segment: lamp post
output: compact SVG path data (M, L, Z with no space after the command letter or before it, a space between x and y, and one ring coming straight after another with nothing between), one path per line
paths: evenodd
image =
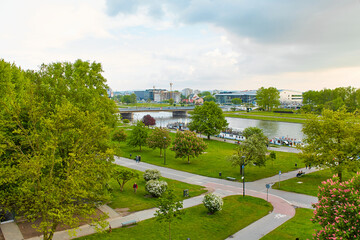
M164 137L164 165L166 165L166 147L165 149L166 143L166 137Z
M242 156L243 163L242 166L242 174L243 188L243 197L245 197L245 171L244 173L245 167L245 156Z

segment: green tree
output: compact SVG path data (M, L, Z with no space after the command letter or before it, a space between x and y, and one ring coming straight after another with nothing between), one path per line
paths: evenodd
M167 222L169 225L169 239L171 239L171 223L178 219L181 219L185 212L180 210L183 208L183 202L178 200L173 192L173 190L169 189L164 193L162 197L159 198L158 206L159 210L157 210L155 214L154 214L157 220L161 222Z
M119 128L117 129L113 132L112 139L114 141L122 142L127 140L126 139L127 136L124 129L123 128Z
M246 127L242 133L242 134L245 138L249 138L251 136L256 134L261 136L265 138L265 136L262 129L261 129L257 127L248 127L247 128Z
M257 105L268 111L269 111L273 110L271 109L280 105L280 94L278 90L276 88L272 87L267 88L261 87L261 88L257 90L256 97Z
M190 157L197 157L204 152L207 147L206 143L204 143L203 139L196 136L196 133L189 131L183 131L185 132L178 131L174 140L172 149L171 150L175 152L175 158L183 158L187 157L188 161L189 164L190 162Z
M344 170L357 171L359 167L360 145L358 144L360 140L360 122L357 115L353 113L347 113L345 109L343 109L336 111L325 109L321 116L310 115L303 127L303 132L305 135L304 144L301 155L305 159L305 163L310 164L314 166L329 167L337 174L342 182L342 173Z
M136 94L132 93L134 94L128 95L124 95L122 98L122 102L128 104L135 104L137 102L136 99L136 97L137 99Z
M204 102L216 102L216 98L214 96L210 95L207 95L203 97Z
M148 131L145 127L144 123L140 121L137 121L136 125L130 133L130 134L128 137L128 142L127 142L129 146L135 147L139 146L141 152L141 147L146 145L146 143L148 135Z
M199 97L212 96L212 94L208 91L204 91L198 94Z
M243 171L242 165L246 166L251 163L259 167L264 166L266 161L267 145L267 138L259 134L253 134L239 145L237 146L233 155L228 158L232 165L240 167L240 175L242 175L242 169Z
M116 122L114 102L106 97L106 87L105 80L101 75L101 65L78 60L74 63L56 63L48 65L42 65L40 71L29 71L25 72L13 65L0 60L0 107L0 205L6 209L13 209L31 222L41 218L41 222L34 227L42 233L44 239L52 239L56 226L63 225L74 227L80 222L81 217L91 218L98 205L106 202L109 198L105 186L110 177L111 162L113 158L113 153L109 140L111 128Z
M151 131L148 137L147 142L148 146L153 149L158 148L160 149L160 156L162 156L162 149L167 149L171 143L171 138L167 129L161 128L156 127L153 131Z
M122 168L118 168L114 170L113 177L118 183L120 187L120 191L122 192L125 184L131 180L133 179L137 179L139 178L139 174L133 170Z
M231 100L232 104L237 105L241 104L242 102L243 101L239 98L234 98Z
M174 104L174 100L175 99L171 98L169 100L169 105L173 106L172 105Z
M221 109L216 103L212 102L206 102L201 106L196 106L190 118L192 120L189 125L189 129L192 131L196 130L197 132L205 134L210 140L210 136L213 135L219 134L222 130L228 126L228 124Z
M315 208L313 220L312 218L313 223L318 223L322 228L316 232L314 239L359 239L360 219L360 206L359 202L360 196L360 176L359 173L349 181L342 182L335 176L331 179L329 179L320 186L318 196L319 202L312 206Z

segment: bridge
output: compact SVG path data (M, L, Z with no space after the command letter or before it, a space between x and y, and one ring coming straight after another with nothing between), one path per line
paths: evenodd
M173 113L173 117L185 117L187 116L187 112L194 109L195 107L196 106L184 107L174 107L168 106L170 107L159 107L153 108L145 107L125 108L119 108L119 111L123 119L127 119L132 120L133 118L133 113L136 112L171 112Z

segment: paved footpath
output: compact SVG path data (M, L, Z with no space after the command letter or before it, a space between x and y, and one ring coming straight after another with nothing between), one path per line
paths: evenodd
M259 239L291 218L295 215L295 210L294 206L299 207L312 208L311 204L317 202L317 198L301 194L292 193L271 189L267 196L265 184L279 182L279 175L263 179L257 181L245 183L246 195L267 199L273 206L273 211L267 215L231 236L227 239L241 239L254 240ZM241 195L243 191L242 187L242 183L229 181L222 179L212 178L158 166L142 162L138 163L131 159L115 157L115 163L126 167L142 171L149 169L158 169L164 177L192 184L200 185L214 190L214 193L223 197L234 195ZM155 208L139 211L124 217L118 216L117 213L105 205L100 208L105 212L109 213L109 219L107 220L112 228L122 227L124 223L135 220L136 222L152 218L157 209ZM88 225L84 225L76 230L76 237L84 236L95 233L94 227ZM184 200L183 203L184 208L192 207L202 203L203 195ZM287 173L281 175L281 181L295 177L298 171L302 170L307 173L317 171L314 169L301 169ZM72 239L67 230L54 233L54 240L65 240ZM5 237L6 240L23 240L21 232L19 236L9 238ZM10 224L5 226L1 225L1 229L12 228L14 224ZM42 237L33 237L28 240L40 240Z

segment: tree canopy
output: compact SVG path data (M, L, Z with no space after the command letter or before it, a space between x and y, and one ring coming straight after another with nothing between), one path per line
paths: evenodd
M141 152L141 147L146 145L148 134L148 129L146 129L144 123L140 121L137 121L136 125L130 133L127 139L128 139L127 145L135 147L139 146Z
M219 134L222 130L228 126L228 124L221 109L216 103L212 102L206 102L201 106L196 106L190 118L192 120L189 125L189 129L193 131L195 130L200 133L206 134L209 140L211 138L209 136Z
M152 126L156 124L156 120L150 115L149 114L145 115L142 119L142 123L143 122L145 126Z
M358 115L354 113L349 113L344 109L334 111L325 109L321 116L310 115L303 127L303 133L307 136L303 140L305 144L302 148L302 155L305 159L305 163L315 166L330 167L333 171L339 175L340 180L342 180L342 173L344 170L357 171L359 168L360 145L358 144L360 140L360 123Z
M234 98L231 100L232 104L237 105L241 104L242 102L243 101L239 98Z
M171 150L175 152L175 158L186 158L188 159L188 163L190 163L190 157L197 157L204 152L207 147L206 143L204 143L203 139L196 136L196 133L189 131L183 131L185 132L178 131L176 134L175 140L174 140L172 149Z
M110 179L110 168L113 157L113 152L110 146L110 129L116 124L115 103L107 97L105 79L101 76L102 69L101 64L85 62L78 60L74 63L55 63L41 66L39 71L24 71L17 67L1 60L0 65L0 132L0 205L6 209L12 209L21 214L29 221L33 221L41 217L41 223L35 226L37 230L42 232L45 239L52 239L54 231L58 225L76 226L79 222L81 216L89 218L94 212L97 205L105 202L108 198L105 183Z
M148 146L153 149L158 148L160 149L160 157L162 154L162 149L164 149L168 148L171 143L171 138L167 129L161 128L156 127L153 131L151 131L148 137L147 142Z
M269 111L273 110L271 109L280 105L280 94L278 90L276 88L272 87L266 88L262 87L258 89L256 95L256 101L258 105L259 106L265 110Z

